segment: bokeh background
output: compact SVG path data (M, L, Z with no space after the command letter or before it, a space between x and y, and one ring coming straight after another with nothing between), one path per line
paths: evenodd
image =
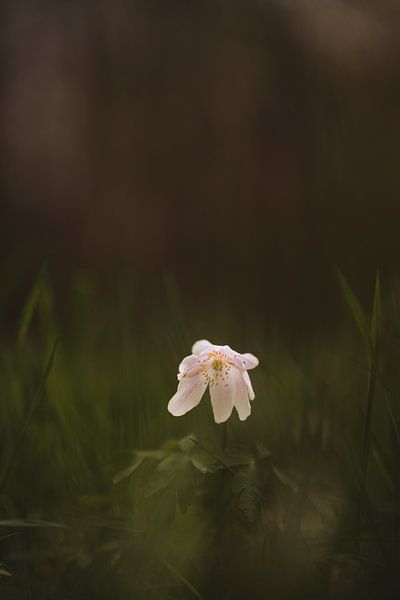
M399 36L400 8L394 1L239 0L53 1L3 1L1 6L0 119L0 250L3 283L17 270L27 286L45 260L61 293L78 272L90 272L107 290L122 273L151 302L165 274L172 274L187 303L228 305L239 316L251 310L262 311L267 320L287 328L335 324L339 302L331 266L340 265L362 297L370 297L376 266L389 271L397 265L400 242L398 233L400 173L399 168L400 108Z
M0 4L0 480L0 596L12 600L239 599L376 600L400 597L400 379L399 193L400 189L400 4L395 0L3 0ZM258 355L261 365L251 373L256 395L250 418L243 424L234 413L225 428L214 423L207 394L199 406L178 420L166 412L167 403L176 389L176 366L200 337Z

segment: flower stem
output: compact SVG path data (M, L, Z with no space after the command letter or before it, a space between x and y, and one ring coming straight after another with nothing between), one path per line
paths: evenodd
M224 422L222 425L222 450L224 453L227 447L228 435L228 422Z

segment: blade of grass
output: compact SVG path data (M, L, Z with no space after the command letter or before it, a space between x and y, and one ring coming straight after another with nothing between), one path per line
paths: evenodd
M364 311L354 293L341 272L337 268L336 275L344 296L363 339L368 352L370 367L369 373L362 448L360 476L360 481L357 517L357 530L361 532L361 526L363 510L363 504L368 505L368 475L371 439L372 420L374 399L376 390L378 349L382 318L381 294L380 275L378 270L376 277L372 315L370 325Z
M5 520L0 520L0 528L66 528L66 525L54 522L46 521L38 519L9 519Z
M27 416L13 447L0 479L0 491L4 494L8 480L11 471L19 451L21 445L31 423L32 419L44 396L46 384L52 368L57 347L58 340L56 337L51 354L45 368L42 378L36 391Z
M170 563L165 558L161 558L162 563L166 566L166 568L178 578L192 593L199 600L204 600L203 597L189 581Z
M388 392L385 393L385 398L392 425L392 436L394 451L398 456L400 449L400 434L397 421L395 416L390 398ZM400 503L400 477L397 471L396 475L395 486L395 491L394 495L395 499L395 505L398 507ZM394 526L398 536L400 533L400 515L397 514L394 521ZM395 556L398 557L400 549L400 543L398 543L395 550ZM394 398L394 394L390 391L390 395Z
M394 412L392 402L399 403L398 399L390 387L386 383L379 371L376 371L377 382L382 386L387 407L389 414L392 427L392 435L395 455L400 453L400 433L398 424ZM398 475L394 483L395 489L395 501L396 505L399 505L400 493L400 478ZM396 520L395 527L396 531L400 533L400 516L398 516ZM361 367L371 373L371 367L356 363ZM400 544L396 550L396 555L398 555Z
M347 281L339 269L335 269L335 273L343 294L345 300L351 312L355 322L363 339L365 344L369 351L371 350L371 342L370 329L368 325L368 321L364 311L355 295Z
M385 398L393 430L393 431L398 448L397 448L399 452L400 450L400 434L398 424L395 417L391 401L389 395L389 393L385 393ZM386 385L384 385L386 391L388 392L388 389Z
M382 319L381 312L381 295L379 270L376 277L374 299L371 322L370 341L370 360L371 370L369 376L364 429L362 453L361 472L361 482L359 498L358 519L359 525L361 525L363 507L362 505L368 490L368 476L370 452L373 409L374 398L376 389L377 372L378 345Z
M374 298L373 309L372 313L371 326L371 339L372 347L374 355L376 354L382 327L382 308L381 293L380 274L378 269L376 276Z
M364 511L370 527L375 535L376 542L380 549L382 556L387 564L389 561L388 553L376 521L372 506L367 491L363 487L363 483L360 470L358 465L354 459L349 453L351 444L347 443L344 447L345 457L344 461L338 457L347 474L347 479L352 488L354 485L354 496L357 503L356 510L358 507L357 494L361 492L361 496L364 501ZM356 513L354 528L355 534L351 536L356 542L357 546L355 552L362 557L362 542L359 540L364 537L360 533L360 526L359 515Z
M361 521L362 504L363 490L367 490L370 449L372 416L373 410L373 403L376 387L376 372L373 368L369 376L367 397L363 439L361 466L361 478L362 484L360 488L359 509L360 519Z
M17 344L19 348L22 345L24 341L34 314L39 303L42 292L45 273L45 266L40 271L23 307L18 327Z

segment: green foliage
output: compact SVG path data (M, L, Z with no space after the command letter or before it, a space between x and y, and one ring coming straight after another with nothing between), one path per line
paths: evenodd
M240 468L234 476L232 480L232 493L238 496L238 506L248 520L248 521L253 522L255 521L260 511L262 495L259 488L260 482L260 476L254 460L249 465Z
M345 330L319 339L305 340L285 351L281 340L271 337L266 343L253 315L254 329L241 330L233 314L194 315L186 308L172 277L166 278L166 297L157 307L142 309L132 288L121 283L112 298L103 299L88 273L73 285L63 305L55 295L43 270L23 306L16 332L1 341L0 375L2 403L0 430L3 460L0 471L0 595L12 598L8 581L17 581L35 597L48 597L41 590L48 585L56 598L156 598L201 598L246 597L242 587L257 590L258 597L283 597L283 580L299 580L306 598L330 598L332 581L340 569L355 568L354 560L398 566L400 542L400 415L396 318L398 287L394 286L389 303L377 273L371 312L364 309L342 274L337 276L359 333ZM260 368L254 371L255 398L251 416L244 424L233 416L222 440L220 427L215 425L207 398L187 416L174 420L165 408L176 387L176 364L196 337L207 336L218 341L245 338L250 342L242 347L260 356Z

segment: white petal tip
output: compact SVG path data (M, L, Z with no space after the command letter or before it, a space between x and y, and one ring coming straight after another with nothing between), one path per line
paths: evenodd
M199 354L211 346L212 346L211 342L205 339L201 340L199 340L194 343L192 347L192 354L196 354L197 355Z
M167 407L168 412L173 416L181 416L178 412L177 413L175 409L174 411L174 408L170 406L170 402Z
M239 414L239 420L243 422L244 421L248 419L251 413L249 413L249 414L245 416L240 416Z
M180 406L175 402L175 398L174 398L172 399L171 399L167 406L167 409L170 414L175 417L179 417L182 416L187 413L189 409L182 408L182 406Z
M246 353L241 356L241 357L244 363L245 368L248 369L252 369L258 366L259 364L259 360L257 357L250 353Z

